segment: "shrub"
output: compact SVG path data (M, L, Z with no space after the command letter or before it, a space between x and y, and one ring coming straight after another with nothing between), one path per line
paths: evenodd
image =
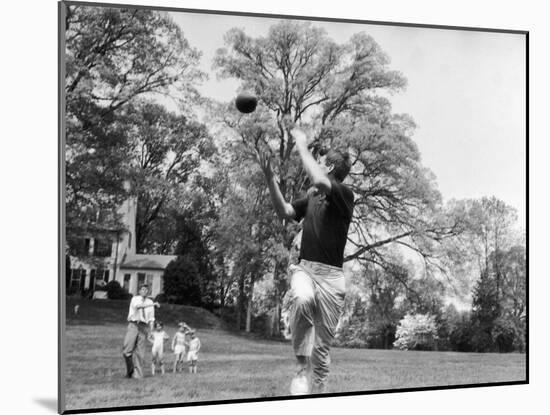
M475 350L473 342L474 331L470 320L468 317L464 316L452 329L449 335L449 340L451 349L455 351L464 352L471 352Z
M109 299L118 300L131 298L131 294L130 294L123 288L120 285L117 281L113 280L109 282L106 284L105 289L107 292L107 296Z
M169 302L167 297L166 294L162 293L159 293L154 299L155 302L161 303L165 303Z
M516 339L521 336L521 332L520 334L512 321L502 318L498 318L495 322L492 332L492 337L498 352L510 352L514 351L514 346L517 341Z
M396 335L396 341L394 342L394 346L402 350L433 350L437 339L437 327L435 321L435 316L428 314L407 314L400 322L397 328Z

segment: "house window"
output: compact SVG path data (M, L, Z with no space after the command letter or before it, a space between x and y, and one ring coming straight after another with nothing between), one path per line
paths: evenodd
M149 287L150 294L151 292L152 294L153 284L153 274L147 274L146 277L146 282Z
M71 291L83 290L84 288L85 279L86 275L86 270L79 268L77 269L71 269L71 278L70 287Z
M100 280L104 281L106 284L109 280L110 269L100 269L99 271L98 269L98 274L97 279Z
M74 288L78 287L80 280L80 270L78 269L71 269L71 275L70 284L70 288Z
M77 238L67 241L70 249L70 254L79 257L84 257L90 255L90 238Z
M93 252L94 256L103 257L110 257L112 252L112 243L109 239L104 239L96 238L94 241L94 247Z
M125 290L129 292L130 290L130 286L131 274L124 274L123 287Z
M99 287L104 285L109 282L109 280L110 270L108 269L98 268L100 269L92 269L91 272L91 281L95 281L94 287L92 287L92 282L91 284L91 288Z

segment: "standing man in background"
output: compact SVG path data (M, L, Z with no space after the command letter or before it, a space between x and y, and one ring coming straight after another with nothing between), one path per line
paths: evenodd
M125 360L127 371L127 377L139 379L143 377L143 365L145 348L148 332L153 330L155 321L154 308L160 306L159 303L153 301L147 297L149 293L149 289L148 285L144 284L139 287L139 294L133 297L130 303L128 316L127 318L128 322L127 332L124 340L123 349L123 356Z

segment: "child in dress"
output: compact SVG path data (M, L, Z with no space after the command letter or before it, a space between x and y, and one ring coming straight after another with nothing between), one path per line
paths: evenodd
M201 343L199 339L195 334L194 329L189 331L190 338L189 342L185 342L188 347L187 360L189 363L189 373L197 373L198 352L200 351Z
M179 365L181 364L183 367L185 353L186 349L186 335L190 329L188 325L183 322L179 322L179 329L176 333L173 338L171 347L176 357L173 368L173 373L176 373Z
M154 330L150 334L148 339L152 344L152 363L151 367L153 377L155 374L157 364L160 366L161 372L163 374L165 374L164 362L163 360L164 342L169 338L168 334L164 331L162 322L155 322Z

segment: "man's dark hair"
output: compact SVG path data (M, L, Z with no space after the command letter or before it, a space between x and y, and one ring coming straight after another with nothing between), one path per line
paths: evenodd
M329 149L326 153L326 160L327 164L332 164L334 167L331 173L337 180L342 181L346 178L351 168L351 163L349 153L345 151L333 149Z

